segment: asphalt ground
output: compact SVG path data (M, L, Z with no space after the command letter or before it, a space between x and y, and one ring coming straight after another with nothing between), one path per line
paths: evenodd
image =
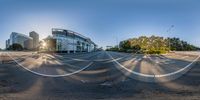
M35 99L44 100L48 99L57 100L61 100L65 99L74 100L80 99L81 100L92 99L90 100L99 99L117 99L121 100L128 99L126 100L139 99L188 99L200 99L200 73L200 67L199 60L198 58L195 64L191 65L192 69L187 72L177 79L166 82L162 82L152 83L140 81L132 78L127 75L118 68L116 66L116 62L126 68L130 71L136 72L148 75L161 75L174 72L183 68L191 63L198 57L198 53L189 52L185 53L173 53L165 55L147 55L123 53L111 52L99 51L99 52L72 54L39 54L32 52L1 52L0 63L0 99L4 100L30 100L28 99L37 100ZM129 75L132 73L127 71ZM35 72L37 73L32 73L31 71Z

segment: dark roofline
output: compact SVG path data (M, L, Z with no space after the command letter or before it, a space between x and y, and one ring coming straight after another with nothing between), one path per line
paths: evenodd
M10 33L13 34L14 33L27 38L29 39L33 39L33 38L21 33L15 32Z
M66 31L71 33L75 35L80 37L81 38L85 39L89 42L95 45L96 47L97 45L92 41L91 40L91 39L85 36L84 36L81 34L74 31L69 30L65 29L57 28L52 28L52 33L53 35L53 31L60 31L58 30L62 31Z

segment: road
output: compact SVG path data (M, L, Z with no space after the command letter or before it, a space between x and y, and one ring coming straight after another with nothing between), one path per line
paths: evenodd
M102 99L109 100L116 99L120 100L145 99L188 99L200 99L200 74L199 52L179 52L162 55L148 55L124 53L100 51L99 52L72 54L39 54L32 52L1 52L0 60L3 64L0 64L0 99L4 100L37 100L35 99L44 100L46 99L59 100L67 99L72 100L86 100ZM167 75L172 77L166 78ZM167 82L162 82L163 79ZM148 81L153 80L155 81Z

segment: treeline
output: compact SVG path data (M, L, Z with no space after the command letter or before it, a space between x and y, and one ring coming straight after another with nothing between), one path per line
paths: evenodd
M142 53L155 54L166 53L170 51L187 51L200 50L200 48L197 47L188 43L185 41L181 40L178 38L167 38L156 36L153 36L155 35L149 37L145 36L141 36L138 38L133 38L123 41L120 42L119 47L119 48L116 46L112 48L111 48L107 50L116 51L127 52Z
M15 43L11 45L7 48L6 49L6 50L10 50L19 51L24 50L24 49L21 44L19 44Z
M15 43L11 45L7 48L5 50L17 51L30 50L30 49L24 48L23 47L21 44ZM39 50L37 49L31 49L32 50Z
M191 51L200 50L200 48L196 46L190 44L185 41L181 40L178 38L168 38L168 41L170 41L170 50L175 51Z

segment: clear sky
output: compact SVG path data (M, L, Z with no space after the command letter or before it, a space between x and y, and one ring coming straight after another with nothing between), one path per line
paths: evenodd
M51 28L62 28L72 30L91 38L94 42L100 46L112 45L116 45L117 41L139 36L144 35L150 36L151 35L157 35L166 37L170 36L171 37L175 36L187 41L192 44L200 46L200 0L0 0L0 48L5 48L5 40L8 39L11 32L17 32L27 34L31 31L35 31L40 34L40 39L52 34L51 33ZM175 26L170 32L166 32L172 24Z

